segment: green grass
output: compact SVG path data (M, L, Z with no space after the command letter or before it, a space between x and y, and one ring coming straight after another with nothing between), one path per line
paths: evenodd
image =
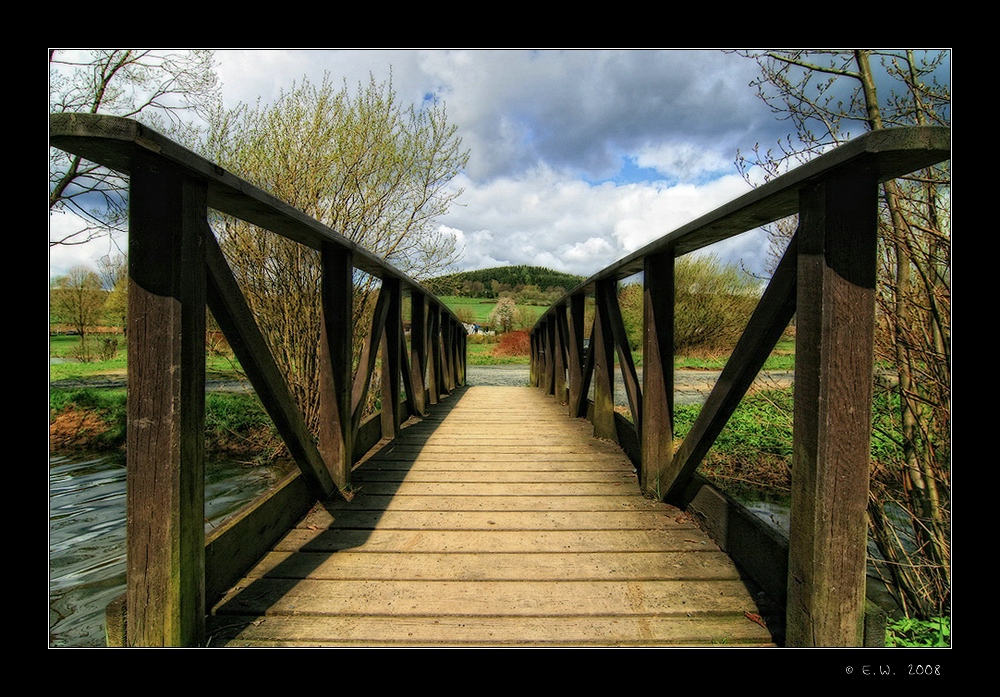
M445 305L460 317L463 317L466 311L472 318L474 322L481 324L486 323L488 316L495 306L497 302L486 300L454 296L444 296L439 298Z
M49 364L49 381L78 380L94 376L111 375L124 376L127 370L127 352L122 341L114 358L107 360L96 360L88 362L78 362L72 359L78 354L80 340L78 336L52 336L50 340L50 358L66 359L70 362ZM240 377L239 363L234 359L212 354L206 354L206 374L209 379L236 379Z
M471 317L473 322L480 324L487 324L489 315L497 304L495 299L482 299L454 296L441 296L439 299L460 318L464 318L466 314ZM547 306L526 305L518 304L517 309L528 312L536 319L547 310Z

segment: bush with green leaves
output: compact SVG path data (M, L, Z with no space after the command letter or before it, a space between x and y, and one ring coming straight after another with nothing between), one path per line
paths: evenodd
M926 620L904 618L887 621L886 636L886 647L947 647L951 646L950 633L950 619L946 617L939 617Z

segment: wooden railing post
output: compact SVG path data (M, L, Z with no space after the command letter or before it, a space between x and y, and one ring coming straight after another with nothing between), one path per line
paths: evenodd
M349 487L353 453L352 407L351 401L352 387L353 268L351 252L337 245L324 244L322 251L323 280L322 288L323 325L321 338L320 415L318 433L319 449L335 483L341 490Z
M555 367L556 361L555 330L555 323L554 319L546 322L543 334L544 356L544 389L547 394L554 394Z
M831 178L802 190L800 216L793 456L786 633L787 646L863 646L870 441L877 230L877 179L856 171L849 177Z
M413 393L410 397L414 411L419 416L425 416L428 398L427 389L427 315L426 300L424 294L412 291L411 296L410 338L411 354L411 363L410 368Z
M566 365L568 324L567 323L567 311L564 305L555 308L554 318L555 332L554 392L557 403L562 404L566 403L567 397L567 374Z
M429 403L434 404L438 403L442 394L442 380L441 371L442 367L441 352L441 315L440 308L435 304L431 304L428 308L428 319L427 323L429 351L428 362L428 378L427 382Z
M402 421L400 410L400 386L402 367L402 306L401 285L397 279L387 279L383 281L381 292L386 293L389 299L388 314L382 341L381 403L382 438L394 438L399 434Z
M568 362L568 393L567 400L571 417L576 418L578 415L576 411L581 400L581 394L583 378L584 324L585 326L584 314L585 298L581 293L571 297L567 310L568 314L567 340Z
M445 392L450 393L454 390L455 382L454 345L456 327L451 317L442 313L442 366L443 384Z
M542 386L542 376L544 372L544 348L545 322L540 320L533 328L531 334L531 352L530 375L529 374L530 385L536 388Z
M674 327L674 256L670 251L648 256L644 262L643 399L640 483L644 490L652 493L662 500L670 486L667 477L673 455Z
M601 280L596 283L596 308L594 322L594 336L591 348L594 359L594 437L618 441L614 415L614 344L613 331L608 313L608 296L614 294L616 284L614 280Z
M127 646L186 646L199 644L203 640L205 615L204 442L206 275L201 230L207 215L206 185L137 157L132 166L129 197L130 217L128 317L127 524Z
M463 324L459 323L460 328L458 341L456 346L457 356L457 380L459 385L467 385L467 354L468 334Z

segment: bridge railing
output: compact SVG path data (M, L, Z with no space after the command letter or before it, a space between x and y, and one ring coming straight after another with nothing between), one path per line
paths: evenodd
M918 127L871 132L811 161L663 237L597 273L551 306L531 331L531 382L568 404L569 416L591 418L595 436L618 441L636 464L642 486L658 498L682 504L690 500L696 483L694 473L795 315L796 341L791 528L787 551L786 640L790 645L860 645L864 611L872 385L879 184L950 158L950 131L946 128ZM673 444L673 388L674 264L677 257L798 213L799 227L692 429L675 452ZM642 384L626 338L617 292L618 281L643 273ZM615 355L633 418L631 423L614 412ZM591 297L595 310L589 345L584 351L585 304Z
M198 645L203 639L206 608L232 586L315 502L349 488L352 464L383 437L395 437L407 415L420 414L465 381L465 330L456 316L420 285L373 254L288 205L135 121L103 115L55 114L50 117L50 145L129 176L127 507L127 592L108 609L109 642L135 646ZM312 435L283 378L209 224L210 209L244 221L318 251L322 268L322 328L319 433ZM212 313L298 466L299 471L206 537L204 518L205 365L206 305ZM381 280L379 294L357 371L353 370L353 276L357 269ZM381 412L370 418L362 418L379 351L381 355ZM404 329L403 295L409 295L409 350Z

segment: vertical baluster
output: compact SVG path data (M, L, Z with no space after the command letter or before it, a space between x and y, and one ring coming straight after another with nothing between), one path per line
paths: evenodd
M569 415L574 418L578 416L576 412L581 399L583 363L584 313L585 296L578 294L571 297L566 311L568 315L567 319L568 387L568 397Z
M427 312L425 294L414 291L411 295L411 341L411 381L413 389L412 402L414 413L419 416L426 416L427 396Z
M440 308L435 304L430 304L428 310L428 336L429 348L428 371L428 395L430 404L438 404L442 393L441 358L441 315Z
M321 355L320 390L319 449L336 485L343 490L349 486L353 454L353 437L351 399L352 381L353 301L353 263L351 253L338 245L326 244L322 250L322 290L323 324L320 346Z
M614 293L616 282L612 280L597 281L596 292L596 309L594 323L594 336L591 348L594 358L594 436L618 442L617 433L614 416L614 345L613 332L608 312L608 295Z
M402 421L400 410L401 353L402 345L401 285L398 279L388 278L383 280L381 292L386 294L388 299L387 317L382 340L381 399L381 415L382 437L396 437L399 433Z
M567 322L567 312L564 304L555 308L553 320L555 327L555 356L554 371L555 375L554 392L557 403L565 405L567 398L566 351L568 327Z
M673 453L673 420L674 364L674 257L671 251L648 256L644 261L644 291L643 376L642 451L640 476L642 488L661 499L666 495L669 485L666 476L669 470Z

